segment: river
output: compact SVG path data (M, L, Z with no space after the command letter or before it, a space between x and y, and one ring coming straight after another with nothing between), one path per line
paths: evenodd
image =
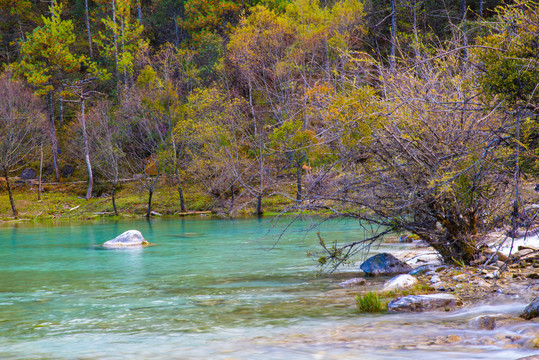
M359 315L350 299L339 298L339 282L356 274L357 265L345 268L338 274L318 276L314 260L306 256L306 252L318 250L316 231L306 231L314 224L312 220L297 221L282 233L288 222L253 219L228 219L198 218L166 219L108 222L40 224L11 224L0 226L0 358L11 359L417 359L514 359L533 354L531 350L509 348L507 338L523 336L538 327L537 322L513 324L494 330L479 330L470 325L470 319L478 315L503 313L517 315L526 304L518 299L495 299L479 306L446 313ZM319 228L327 242L357 240L362 233L356 221L328 221ZM99 245L129 229L139 229L148 241L157 245L141 249L104 250ZM380 251L407 245L395 244L378 246L373 251Z

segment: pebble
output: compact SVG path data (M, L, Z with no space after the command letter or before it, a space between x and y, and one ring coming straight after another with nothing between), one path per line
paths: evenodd
M462 282L467 280L468 278L469 277L465 274L458 274L460 275L456 275L452 277L452 280L458 282Z

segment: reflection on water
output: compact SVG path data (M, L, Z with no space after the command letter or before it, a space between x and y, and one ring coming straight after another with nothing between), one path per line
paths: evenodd
M427 358L512 359L531 354L531 350L512 349L523 344L538 332L537 323L505 325L494 330L479 330L470 325L470 319L481 314L518 314L525 304L497 303L451 313L360 315L355 310L352 296L337 287L343 276L317 277L312 260L305 257L305 253L317 249L316 233L305 233L300 229L310 227L311 222L295 223L274 248L275 238L268 236L268 229L279 235L281 227L255 219L231 220L182 219L48 226L0 227L0 264L3 276L0 281L0 358L21 359L124 359L129 358L176 359L284 359L410 359ZM128 229L138 229L155 246L136 249L100 250L99 245ZM322 233L327 240L351 241L358 238L357 223L345 221L323 224ZM343 271L354 272L356 266Z

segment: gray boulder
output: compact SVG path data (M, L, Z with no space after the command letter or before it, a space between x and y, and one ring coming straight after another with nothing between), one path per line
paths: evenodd
M27 168L23 170L20 175L20 178L26 180L31 180L36 178L36 173L33 169L29 168Z
M366 275L371 276L377 276L392 275L411 272L412 267L405 263L401 261L392 255L388 253L381 253L371 257L361 264L360 269L364 271Z
M418 275L431 271L435 270L441 267L440 265L436 264L423 264L425 265L421 265L418 267L409 272L410 275Z
M470 323L475 327L479 329L491 330L495 329L496 325L496 320L494 317L485 315L483 316L479 316L474 318L470 320Z
M136 230L128 230L115 238L104 243L102 247L111 248L126 247L141 246L145 246L150 244L145 240L140 232Z
M363 278L354 278L347 280L340 283L339 282L339 286L344 287L360 286L368 284L367 283L367 281Z
M409 312L443 309L450 309L462 304L461 301L453 295L449 294L430 294L428 295L413 295L401 297L390 301L388 305L388 310L396 311Z
M524 310L524 312L519 316L526 320L530 320L534 318L539 317L539 297L536 297Z

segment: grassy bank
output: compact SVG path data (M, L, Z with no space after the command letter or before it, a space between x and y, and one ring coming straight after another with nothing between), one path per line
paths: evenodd
M38 185L32 182L13 181L13 191L15 203L19 214L19 219L30 220L70 219L77 220L93 219L101 217L114 217L110 188L97 184L94 188L99 195L87 201L84 197L87 185L83 182L44 183L40 201L38 198ZM184 195L186 203L187 213L181 212L179 196L176 187L172 184L162 181L154 192L152 199L152 211L164 216L182 216L204 212L211 212L215 214L230 214L232 200L225 198L216 198L202 191L193 184L185 184L184 189ZM120 217L139 217L145 215L148 204L148 193L137 180L122 183L116 194L116 204ZM263 203L265 215L280 213L283 208L290 204L289 200L284 197L276 195L265 199ZM5 186L0 185L0 221L8 221L13 220L7 189ZM235 200L232 215L246 215L254 213L255 204L240 198Z

